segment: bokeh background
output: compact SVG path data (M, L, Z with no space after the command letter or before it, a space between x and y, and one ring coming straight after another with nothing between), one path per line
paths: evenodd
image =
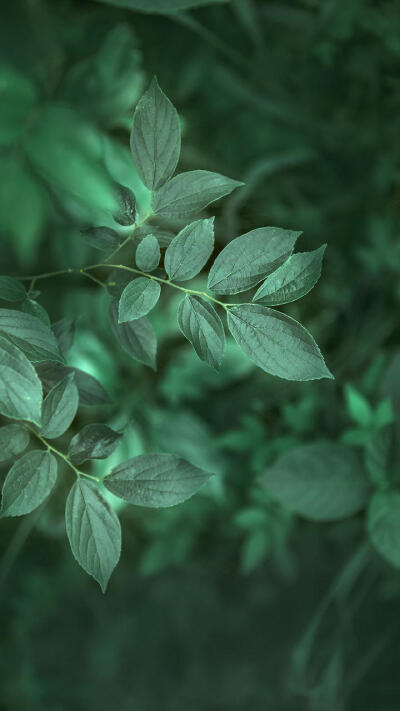
M395 711L399 709L400 574L365 544L364 515L333 524L315 524L293 516L269 498L257 479L279 454L303 443L326 439L345 443L360 453L378 428L389 397L395 418L399 416L400 378L399 310L400 306L400 4L395 0L235 0L225 3L177 0L13 0L0 8L0 203L1 273L32 274L95 262L95 252L81 237L83 226L112 223L112 179L141 191L129 151L129 133L134 105L154 74L179 111L184 136L180 170L209 169L246 182L246 186L213 206L218 248L245 231L267 224L302 230L301 252L328 242L321 281L311 294L285 310L312 331L336 380L297 384L275 379L254 368L231 341L219 376L201 363L179 333L176 322L177 297L167 293L151 318L159 340L158 373L130 360L114 341L105 317L107 296L94 284L66 275L41 283L39 300L54 319L78 319L69 363L96 376L113 403L80 411L75 427L99 420L126 431L122 446L106 465L146 451L172 451L218 474L199 494L183 505L166 511L121 507L124 552L105 597L76 564L68 548L63 526L64 485L34 522L2 521L0 543L0 711L105 711L113 707L128 711ZM349 403L348 384L370 408L369 419ZM398 460L392 462L393 481L400 480Z

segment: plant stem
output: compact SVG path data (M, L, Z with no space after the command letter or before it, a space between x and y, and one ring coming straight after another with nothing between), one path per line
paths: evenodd
M39 439L46 447L49 450L62 459L75 473L78 479L82 476L93 480L100 483L100 478L91 475L83 472L78 469L73 465L68 456L63 453L57 449L52 445L44 438L29 425L25 423L25 427Z

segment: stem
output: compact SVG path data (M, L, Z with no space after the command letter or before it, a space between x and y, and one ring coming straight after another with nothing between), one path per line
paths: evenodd
M107 290L107 288L106 284L102 282L87 272L83 269L81 269L80 268L79 273L85 276L95 283L99 285L106 290Z
M94 476L83 472L78 469L73 465L68 456L63 453L57 449L53 446L44 438L29 425L25 423L25 427L39 439L46 447L49 450L62 459L75 473L78 479L82 476L93 480L100 483L100 478Z

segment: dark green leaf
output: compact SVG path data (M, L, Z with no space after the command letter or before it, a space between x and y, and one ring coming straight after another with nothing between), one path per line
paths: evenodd
M190 342L194 348L199 358L209 363L210 366L218 370L222 360L224 351L225 339L224 327L217 313L212 305L206 300L200 297L189 295L180 303L178 311L178 324L183 334Z
M119 313L118 320L119 324L134 321L146 315L155 306L159 299L161 291L160 284L155 280L144 277L140 277L131 281L125 288L119 301Z
M301 233L274 227L265 227L253 230L231 241L217 257L209 272L208 287L214 292L220 294L235 294L249 289L254 286L283 263L291 254L296 241Z
M172 506L182 502L189 498L208 480L211 475L186 461L170 454L152 454L137 456L115 467L105 479L104 483L107 489L117 496L133 504L155 508Z
M160 88L155 77L149 88L141 98L135 110L131 135L131 149L136 168L143 183L151 190L158 190L173 174L179 159L181 142L179 117L175 108Z
M29 434L25 428L17 424L10 424L0 428L0 462L6 461L18 455L25 450L29 442Z
M16 279L6 276L0 276L0 299L7 301L12 302L22 301L26 295L26 291L22 283Z
M7 475L2 491L1 516L17 516L27 514L37 508L49 495L55 484L57 476L57 463L55 458L51 453L44 450L34 450L27 453L14 463Z
M136 250L135 262L137 266L140 270L148 273L154 271L159 264L161 255L159 243L156 236L152 234L149 234L140 242Z
M116 432L106 425L97 423L87 425L77 434L73 437L70 443L68 453L70 459L75 465L79 465L88 459L105 459L115 450L119 443L122 436L121 433Z
M15 346L0 335L0 413L14 419L27 420L39 425L41 418L42 394L42 385L33 366L22 352Z
M136 214L136 200L133 193L129 188L118 183L115 183L115 187L119 210L114 216L115 221L124 226L129 226L135 224Z
M277 500L286 508L306 518L317 521L335 521L352 515L363 509L368 499L368 486L358 459L353 450L344 446L331 443L317 443L299 446L282 455L277 462L267 469L260 479L261 484L266 488L271 497Z
M248 356L263 370L273 375L290 380L303 381L324 378L333 378L325 363L320 351L310 333L294 319L279 312L260 305L252 304L245 304L232 308L228 312L228 326L237 343Z
M228 0L99 0L103 3L145 13L173 14L180 11L207 5L225 3L230 1Z
M111 303L109 312L112 331L122 347L132 358L156 370L156 362L157 342L155 334L149 321L144 317L128 323L118 324L118 300Z
M214 227L213 229L214 218L210 218L196 221L187 226L178 233L171 242L166 251L164 265L168 275L172 279L176 281L185 281L192 278L198 274L204 266L212 253L214 246Z
M22 304L22 309L24 313L27 313L38 318L43 323L50 328L51 324L50 318L47 312L39 303L34 300L30 298L26 298Z
M5 332L20 349L34 362L38 362L46 360L62 360L56 339L50 328L45 325L41 320L34 316L16 310L4 309L0 309L0 331Z
M286 304L295 301L308 293L316 284L321 274L322 261L326 245L326 243L319 248L311 252L298 253L291 256L275 271L267 277L254 296L253 301L261 302L266 305L270 306Z
M368 510L367 521L367 528L370 540L378 552L390 563L397 568L400 568L400 492L389 490L375 493L370 502Z
M370 478L371 482L378 486L387 483L388 467L390 454L392 443L392 429L387 427L374 433L373 437L369 437L365 450L365 465Z
M48 439L54 439L62 435L70 426L76 414L79 403L79 395L77 387L75 383L75 376L73 373L67 375L64 379L52 388L43 402L42 415L42 425L41 434Z
M92 483L80 479L73 486L67 498L65 514L67 534L73 554L77 561L88 574L94 577L100 585L103 592L105 592L109 579L120 557L121 547L121 531L118 517L101 495L97 488Z
M196 170L178 174L167 183L155 194L153 209L156 214L173 218L193 216L216 200L230 193L236 188L244 184L219 174L203 170Z
M36 364L36 370L46 389L49 390L69 374L73 373L75 376L75 381L79 394L79 401L81 406L98 406L108 404L112 401L100 383L94 377L87 373L76 368L65 366L53 361Z
M107 251L115 249L119 245L121 238L119 234L114 230L108 227L102 226L97 227L93 227L82 230L81 233L88 244L97 249L103 251Z
M73 343L74 336L75 330L75 322L69 319L64 318L53 324L52 329L57 339L59 348L62 355L65 355L71 347Z

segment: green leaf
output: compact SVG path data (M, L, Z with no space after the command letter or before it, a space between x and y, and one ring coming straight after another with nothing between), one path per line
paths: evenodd
M166 183L155 195L152 209L156 214L172 218L193 216L214 201L227 195L243 184L219 174L203 170L197 170L179 174Z
M39 425L41 418L42 394L42 385L34 368L24 354L15 346L0 335L0 413L10 418L29 421Z
M173 175L179 159L181 144L180 124L177 112L173 105L160 88L155 77L149 88L139 101L134 114L131 136L131 149L136 168L143 183L152 191L157 190Z
M133 321L139 319L147 314L155 306L159 299L161 291L160 284L155 280L144 277L140 277L129 282L123 291L119 301L118 320L119 324Z
M16 279L6 276L0 276L0 299L7 301L12 302L22 301L26 295L26 291L22 283Z
M149 234L140 242L136 250L136 254L135 259L137 267L142 271L147 272L151 272L155 270L159 264L161 255L159 243L155 235Z
M345 387L345 394L347 409L350 416L357 424L363 427L367 427L372 424L373 416L373 412L372 408L364 396L351 385L347 384Z
M2 503L0 512L2 516L17 516L27 514L37 508L49 495L55 484L57 476L57 463L55 458L51 453L44 450L31 450L18 460L14 464L9 471L5 480L2 491Z
M51 323L50 318L46 310L39 303L34 300L30 298L26 298L22 304L22 312L30 314L36 317L49 328L51 327Z
M34 362L38 362L46 360L62 360L56 339L50 328L45 325L41 320L34 316L16 310L6 309L0 309L0 330L7 334L18 347Z
M60 351L64 355L68 352L71 347L73 343L74 336L75 330L75 322L69 319L63 318L52 325L52 329L56 337Z
M2 462L12 458L18 455L25 450L29 443L29 434L25 428L17 424L10 424L0 428L0 462Z
M36 365L36 370L46 389L49 390L53 387L69 374L75 374L75 382L78 389L79 397L79 402L81 406L99 406L109 404L111 401L109 396L97 379L82 370L72 367L64 366L56 362L53 361L40 363Z
M257 304L244 304L228 310L228 326L237 343L248 356L262 369L268 373L289 380L303 381L324 378L333 378L325 363L320 351L310 333L294 319L282 313Z
M120 244L120 235L114 230L108 227L102 226L97 227L93 227L82 230L81 233L87 243L96 249L103 251L107 251L115 249Z
M189 295L179 304L178 315L178 320L179 328L192 345L200 359L206 361L214 369L218 370L221 364L223 356L225 343L225 337L224 328L222 322L214 308L208 301L200 297Z
M129 188L118 183L115 183L115 188L117 200L119 207L119 211L113 216L116 222L123 226L130 226L134 224L136 219L136 199L133 193Z
M217 257L209 272L208 287L214 292L220 294L234 294L245 291L253 287L283 263L291 254L296 241L301 233L274 227L265 227L253 230L231 241Z
M173 506L188 499L208 480L211 475L186 461L171 454L151 454L137 456L115 467L104 481L106 488L114 494L132 504L156 508Z
M375 432L372 438L368 439L365 450L365 465L371 481L375 485L380 486L387 483L387 472L392 442L392 429L388 427Z
M190 279L197 275L205 265L213 251L214 245L214 227L213 229L214 218L195 221L184 228L172 240L165 253L164 265L168 275L172 279L176 281L185 281Z
M299 446L282 455L261 477L260 482L267 490L271 497L277 500L287 509L308 519L316 521L333 521L342 519L352 515L364 508L368 498L368 486L357 456L353 450L342 445L330 443L318 443Z
M88 574L94 577L100 585L103 592L105 592L109 579L120 557L121 547L121 531L118 517L101 495L96 486L91 483L80 479L73 486L67 498L65 511L66 529L72 552L77 561Z
M105 459L115 450L120 441L122 434L113 430L106 425L94 423L85 426L72 439L69 446L68 455L72 463L79 465L89 459Z
M390 563L396 568L400 568L400 493L392 490L375 493L371 500L368 508L367 521L367 528L369 537L376 550Z
M311 252L299 253L290 256L277 270L270 274L259 288L253 298L253 301L258 301L269 306L280 305L293 302L306 295L314 287L321 275L322 261L326 245L326 243L319 248Z
M229 0L99 0L103 3L145 13L150 13L173 14L179 11L207 5L218 4L229 2Z
M124 350L134 359L156 370L156 364L157 342L155 334L149 321L144 317L128 323L118 324L118 300L111 302L109 314L111 327L116 338Z
M271 539L267 530L258 528L251 533L242 547L241 554L240 566L243 573L248 574L258 567L258 566L266 556L271 544Z
M79 395L77 387L75 383L75 377L72 372L52 388L43 402L42 413L42 423L41 434L48 439L54 439L65 433L71 424L76 414L79 403Z

